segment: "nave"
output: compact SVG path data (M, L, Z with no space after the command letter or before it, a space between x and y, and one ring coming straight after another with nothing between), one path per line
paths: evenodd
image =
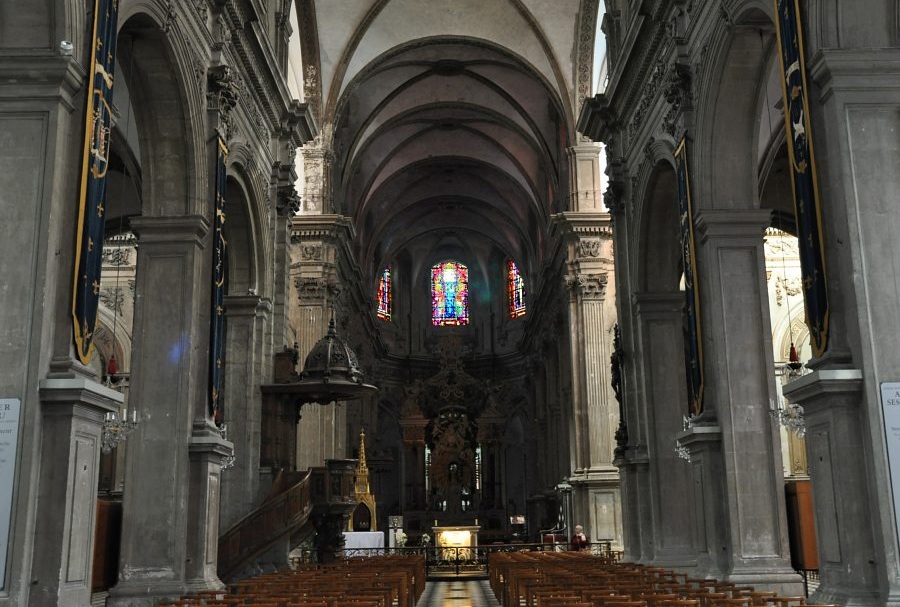
M499 603L485 580L454 580L452 581L444 581L428 582L423 595L416 607L499 607Z
M297 569L271 573L229 584L227 590L207 591L160 603L160 607L233 607L243 605L262 607L533 607L834 607L807 603L807 598L709 578L695 578L672 569L621 562L621 553L596 555L585 552L493 552L488 559L489 580L459 579L428 582L424 555L394 555L344 559L327 565L307 564Z

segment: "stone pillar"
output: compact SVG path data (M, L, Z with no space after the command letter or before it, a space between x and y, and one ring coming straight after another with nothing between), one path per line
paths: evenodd
M895 20L867 18L874 14L896 14L895 3L885 0L867 0L864 5L820 6L810 11L808 33L811 115L822 202L825 256L831 315L829 345L825 355L807 365L816 371L785 386L786 397L805 407L807 452L814 501L821 584L813 599L852 605L900 604L900 542L897 529L899 505L891 494L900 470L891 470L886 450L891 430L885 427L881 389L883 383L900 381L900 353L895 343L900 323L897 311L898 285L893 268L900 264L896 243L900 227L896 212L896 193L900 176L900 154L896 137L900 122L900 102L896 93L900 77Z
M685 381L683 323L684 293L636 293L634 297L639 345L638 351L642 353L643 383L646 407L646 425L651 459L649 467L649 492L643 496L652 503L652 544L648 562L658 566L683 568L696 565L692 531L695 506L693 500L690 469L675 453L675 435L683 430L683 417L688 411Z
M612 273L612 237L608 215L595 212L562 213L554 218L554 230L557 236L565 239L568 272L564 279L569 295L569 336L572 394L568 428L571 438L570 482L574 488L575 519L585 526L592 539L611 540L621 546L622 531L621 506L618 471L613 464L614 436L618 423L618 403L612 394L609 371L613 325L615 321L614 288L610 288L609 277ZM584 154L577 156L584 170L596 171L599 163L598 146L588 146L593 152L594 164L588 164ZM586 190L578 194L579 200L586 199L590 191Z
M859 370L820 370L791 382L783 388L786 398L803 406L807 431L805 436L813 496L821 583L812 600L838 600L847 605L873 605L878 582L870 515L867 509L860 507L860 497L868 493L868 473L862 451L863 431L858 412L862 395L862 374ZM859 531L851 537L846 534L851 529Z
M623 560L630 562L646 563L652 561L653 526L651 502L645 498L649 493L649 459L644 447L628 447L616 458L615 463L620 473L620 490L623 513L623 537L622 546L624 551Z
M726 498L725 466L723 456L721 428L713 422L696 424L675 435L678 442L687 452L689 460L683 463L690 469L690 483L692 490L693 515L691 523L693 544L696 556L696 564L691 573L696 577L723 579L729 575L730 557L729 545L728 514Z
M767 210L704 210L698 214L697 224L699 239L698 261L705 360L705 410L702 420L715 420L721 429L724 476L714 482L723 483L722 488L704 486L705 500L726 499L725 519L719 525L727 530L724 554L728 561L726 578L737 583L778 590L792 596L802 592L799 578L790 565L783 477L778 436L769 408L775 397L771 333L765 277L763 236L771 218Z
M424 456L426 419L420 417L415 419L404 419L400 422L403 433L403 475L401 479L401 509L406 510L419 510L423 511L428 509L427 498L425 487L425 467Z
M230 455L234 454L233 444L224 439L214 425L210 422L195 422L193 432L188 444L189 458L189 485L187 553L185 564L185 584L194 591L198 589L217 589L224 588L217 575L218 551L218 540L220 533L220 503L222 479L222 466Z
M130 400L141 421L127 442L126 492L124 496L119 582L110 592L109 605L121 606L153 605L162 597L177 596L189 592L222 587L215 573L219 489L216 477L221 451L230 448L207 420L206 365L208 336L202 319L208 319L209 278L203 252L209 224L205 217L194 216L140 217L130 222L139 242ZM197 530L208 530L198 537Z
M40 396L43 407L43 434L41 444L41 468L34 551L36 557L32 573L33 585L29 605L40 606L71 605L86 605L90 603L97 490L102 427L106 412L118 412L123 398L122 394L83 378L42 380L40 384Z
M224 532L254 508L261 498L259 477L262 407L259 385L266 382L263 370L264 358L269 350L265 347L266 335L270 329L272 309L271 302L254 295L230 296L225 297L226 326L225 391L225 410L224 421L229 431L228 436L235 446L235 463L222 477L222 502L221 525Z

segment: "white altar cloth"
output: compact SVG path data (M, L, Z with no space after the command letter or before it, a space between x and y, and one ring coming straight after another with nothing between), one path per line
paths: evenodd
M384 544L384 532L344 532L343 535L345 540L344 549L344 555L348 557L357 556L369 556L383 554Z

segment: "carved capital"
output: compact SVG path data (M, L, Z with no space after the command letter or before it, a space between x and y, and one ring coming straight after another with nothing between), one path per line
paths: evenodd
M584 300L600 300L604 299L609 276L605 273L599 274L586 274L568 275L564 277L564 283L566 288L571 294L579 297Z
M232 130L231 113L237 103L238 97L238 86L233 71L229 65L216 65L207 69L207 105L209 110L217 112L226 137Z
M323 301L327 298L335 298L340 294L341 290L340 284L334 278L328 278L300 277L295 280L295 286L297 290L298 296L301 302Z
M664 91L666 102L671 106L663 120L663 129L671 136L677 139L679 120L683 113L692 108L692 87L693 77L691 65L683 61L676 61L671 67L667 75L666 87Z

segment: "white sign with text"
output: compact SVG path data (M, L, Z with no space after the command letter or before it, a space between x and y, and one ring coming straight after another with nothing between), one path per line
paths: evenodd
M19 433L20 407L21 401L17 399L0 399L0 583L5 589L6 572L9 547L12 508L17 456L17 445Z
M895 514L895 522L900 526L900 382L882 382L881 387L881 396L885 430L886 444ZM898 540L900 540L900 530L898 530Z

